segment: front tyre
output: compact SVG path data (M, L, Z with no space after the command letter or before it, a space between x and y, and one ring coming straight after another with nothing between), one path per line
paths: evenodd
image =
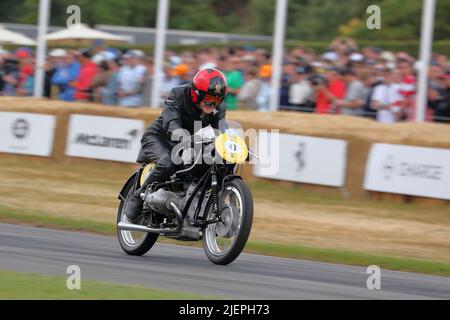
M159 234L155 233L150 233L134 231L121 230L117 227L117 234L119 242L121 247L127 254L131 255L140 256L145 254L151 249L158 238ZM125 201L121 200L118 210L117 219L117 224L120 222L125 222L129 223L124 211L125 203L133 194L134 189L131 183L127 187L125 191L126 196ZM140 221L137 221L138 224L142 222L143 216L142 216Z
M234 261L242 251L248 239L251 230L253 218L253 201L251 193L246 184L240 178L235 178L226 182L223 191L219 197L221 212L220 211L221 221L207 226L203 231L203 245L206 255L214 264L225 265ZM210 210L211 204L208 208L207 220L214 219L216 215Z

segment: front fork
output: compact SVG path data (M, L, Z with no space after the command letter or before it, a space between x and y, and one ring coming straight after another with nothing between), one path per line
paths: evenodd
M218 193L219 193L219 189L218 185L217 174L215 169L214 165L210 173L211 177L211 211L213 214L214 218L210 220L208 220L203 223L202 222L202 227L205 227L210 224L216 223L221 221L221 217L219 216L220 210L220 205Z
M214 165L211 171L211 191L212 191L211 195L212 199L212 212L216 214L220 213L220 206L218 194L219 192L217 177L215 167Z

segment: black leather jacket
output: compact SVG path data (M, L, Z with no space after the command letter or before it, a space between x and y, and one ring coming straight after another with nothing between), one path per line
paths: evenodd
M202 111L191 101L191 87L189 83L184 85L173 88L165 101L165 105L161 114L145 131L141 140L142 148L138 158L137 162L143 162L143 155L150 153L145 149L149 139L153 140L156 138L162 140L165 145L170 144L172 147L177 143L170 140L174 130L182 128L188 130L192 136L194 133L194 121L201 121L202 127L210 125L215 129L218 129L220 120L225 118L226 108L223 103L211 114L202 114Z

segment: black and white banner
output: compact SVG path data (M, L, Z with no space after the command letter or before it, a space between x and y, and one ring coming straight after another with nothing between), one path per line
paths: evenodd
M142 136L145 124L144 121L111 117L80 115L71 115L69 125L66 148L66 155L70 156L127 162L135 162L139 152L141 145L140 141Z
M371 148L365 171L364 188L368 190L402 194L437 198L450 200L450 150L434 148L386 144L374 144Z
M269 133L261 130L258 135L258 147L256 151L260 159L254 166L254 172L255 176L280 180L284 180L339 187L344 185L345 181L347 142L343 140L321 138L296 135Z
M53 149L53 143L56 120L55 116L30 113L8 112L0 112L0 152L23 154L42 156L50 156Z

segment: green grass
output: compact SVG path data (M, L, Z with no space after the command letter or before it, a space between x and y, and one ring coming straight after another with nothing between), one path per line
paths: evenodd
M320 192L309 190L302 185L293 183L279 184L275 184L270 180L259 179L246 182L255 197L267 200L292 204L299 203L330 206L339 205L356 208L369 208L382 209L392 211L424 212L432 210L436 211L434 205L422 203L408 203L400 200L394 201L379 201L375 199L348 199L342 196L339 190L323 190ZM444 214L450 214L450 206L442 206L439 211Z
M246 246L245 252L289 258L310 260L331 263L335 263L351 265L366 266L374 264L384 269L413 272L446 276L450 276L450 264L443 263L424 260L367 254L363 252L335 249L313 247L258 241L249 241ZM46 227L67 230L81 231L86 232L109 235L116 235L116 226L112 223L101 222L86 220L80 220L62 217L55 217L42 214L23 212L19 212L5 208L0 208L0 222L24 223L40 227ZM174 240L160 237L159 242L200 247L201 242L181 242Z
M173 300L196 299L218 299L210 296L204 296L188 293L181 292L147 288L136 286L121 285L105 282L86 280L81 279L81 289L68 290L66 284L67 278L63 276L47 276L28 273L15 272L0 270L0 299L19 299L23 300L44 299L53 299L64 300L81 299L85 300L92 299L124 300L129 299L143 300L152 299L158 300L169 299Z
M361 252L345 250L310 247L284 244L279 244L260 241L249 241L246 247L246 251L249 252L275 256L309 260L332 263L362 266L366 267L370 265L377 265L383 269L421 273L448 276L450 276L450 264L443 263L424 260L406 258L375 255L368 254Z
M29 210L22 212L20 212L14 209L0 208L0 222L23 223L32 225L38 227L47 227L65 230L80 231L108 235L116 234L116 226L112 223L83 219L77 219L62 217L51 216Z

